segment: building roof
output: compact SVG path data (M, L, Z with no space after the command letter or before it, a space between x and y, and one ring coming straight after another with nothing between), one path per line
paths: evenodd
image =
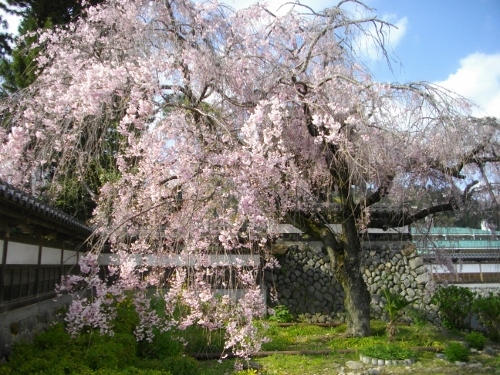
M421 241L417 242L417 248L419 249L424 248L431 249L438 248L436 249L455 250L500 250L500 239L493 240L431 240L425 241Z
M377 234L405 234L409 232L408 225L404 227L392 228L385 229L377 228L368 228L362 231L362 233ZM283 234L297 234L302 235L304 232L290 224L277 224L275 229L276 229L278 233ZM333 233L341 233L342 229L341 224L327 224L327 225Z
M46 204L29 194L0 179L0 213L4 222L0 224L12 226L26 225L35 226L58 232L67 234L84 239L91 235L93 231L92 228L69 215Z
M493 233L498 237L500 237L500 231L494 231L478 229L457 227L442 227L420 228L412 227L411 232L413 236L418 236L422 235L429 236L443 235L458 236L492 236Z

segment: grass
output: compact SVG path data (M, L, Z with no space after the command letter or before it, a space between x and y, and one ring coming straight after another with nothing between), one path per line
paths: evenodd
M82 335L76 339L70 339L60 325L37 337L32 345L20 345L17 352L12 358L11 366L0 366L0 375L35 374L61 374L87 375L96 374L109 375L133 373L151 375L170 370L172 375L267 375L329 375L350 371L346 366L347 361L359 361L359 352L366 348L388 344L385 321L371 321L372 336L363 338L345 338L346 326L322 327L304 324L282 327L275 322L270 322L267 334L271 340L261 350L277 352L270 356L253 358L251 369L238 372L234 370L236 359L220 360L195 361L191 358L185 357L183 353L198 353L221 352L224 345L224 331L209 332L193 327L160 335L153 344L136 343L128 328L112 338L95 335ZM466 335L429 325L398 326L398 331L393 344L401 348L428 347L444 350L451 341L464 342ZM436 359L435 353L419 351L417 361L409 370L403 366L381 367L380 374L399 374L408 373L457 375L457 365L446 361ZM461 375L500 374L500 356L492 356L471 353L469 363L481 362L481 367L473 368L466 367L458 369ZM279 351L319 351L329 351L329 354L285 355ZM189 342L185 348L175 340L175 336L181 336ZM121 321L122 328L128 326Z
M387 337L385 332L386 326L385 322L379 321L372 321L371 326L372 336L363 338L350 338L344 337L346 326L344 325L332 328L319 327L311 325L300 325L288 327L278 327L277 325L271 324L268 334L271 340L269 343L264 344L263 349L268 351L273 350L279 351L288 350L318 350L331 349L335 350L350 349L358 349L380 343L387 343ZM414 326L400 326L396 338L395 343L404 347L434 347L441 350L445 348L450 335L447 331L440 330L436 327L428 325L418 327Z
M271 341L263 346L262 351L285 351L324 350L331 349L333 353L324 355L285 355L277 353L269 356L251 360L259 366L258 370L247 371L238 373L233 370L235 360L226 360L221 363L214 361L200 361L201 372L206 375L250 374L257 375L304 375L313 374L317 375L336 374L342 371L350 372L345 366L347 361L359 361L359 350L379 344L387 344L386 323L381 321L371 321L372 336L363 338L348 338L344 336L346 326L332 327L319 327L311 325L299 325L287 327L280 327L275 323L270 323L268 334ZM443 351L451 340L464 341L464 334L429 325L398 326L398 333L393 344L403 348L430 347ZM438 359L434 352L419 351L418 356L418 361L408 369L404 366L394 366L381 368L380 374L432 374L457 375L457 366L453 363ZM500 374L500 356L489 356L482 354L471 354L470 363L481 363L481 367L471 368L459 368L461 375L470 374ZM355 349L345 354L345 349Z

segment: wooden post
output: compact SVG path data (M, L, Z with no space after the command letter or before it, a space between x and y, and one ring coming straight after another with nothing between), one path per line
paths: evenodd
M41 235L37 236L37 237L39 245L38 254L38 259L36 275L35 292L35 296L38 296L42 291L41 285L40 284L40 280L41 280L45 279L43 275L41 275L42 271L41 263L42 259L42 252Z
M4 301L3 300L4 285L4 281L6 277L6 268L7 258L8 242L10 235L9 231L8 230L5 232L5 236L3 244L3 255L1 261L1 267L2 269L0 281L0 305L2 305Z

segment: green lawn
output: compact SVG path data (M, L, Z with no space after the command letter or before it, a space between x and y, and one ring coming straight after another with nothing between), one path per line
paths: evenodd
M272 341L264 345L263 351L276 351L276 354L252 359L251 367L259 369L241 371L240 374L259 374L266 375L277 374L282 375L335 374L352 371L345 366L347 361L359 361L359 349L376 344L381 345L388 343L385 333L385 323L380 321L372 321L372 336L364 338L347 338L343 336L346 326L341 326L333 328L308 325L299 325L288 327L280 327L276 324L271 324L268 335ZM500 355L490 356L482 354L471 354L469 364L478 363L475 367L459 367L455 364L441 359L437 359L435 352L419 351L416 363L409 367L401 366L380 367L380 374L447 374L451 375L464 374L500 374ZM453 332L437 327L429 325L413 325L409 326L401 325L398 329L395 344L405 348L426 347L441 351L445 348L447 343L453 341L463 341L464 335L458 332ZM221 375L239 373L232 370L236 360L226 360L221 363L217 361L200 361L202 373L208 375ZM313 351L315 350L332 350L331 354L283 355L278 351ZM363 370L359 370L354 373L360 373L376 366L366 366ZM498 344L487 343L499 350Z
M322 327L305 324L283 327L272 321L265 333L271 340L262 347L265 355L256 355L249 364L240 360L239 364L252 367L243 371L235 371L236 359L214 360L195 360L187 354L220 353L223 347L223 332L208 332L194 327L181 331L173 331L157 335L153 343L137 343L131 331L133 317L123 314L119 321L121 330L111 337L90 332L73 339L68 336L61 324L36 337L33 344L23 344L16 347L8 363L0 366L0 375L38 374L43 375L121 375L125 374L144 375L273 375L331 375L353 371L346 367L348 361L359 361L359 351L371 346L381 347L389 343L385 332L386 322L372 321L372 336L364 338L345 338L346 326ZM417 351L416 362L410 368L403 365L380 368L379 374L437 374L458 375L500 374L500 360L498 344L488 342L496 351L495 355L475 353L470 354L469 364L474 366L459 367L455 364L438 358L433 351ZM429 325L399 325L394 344L401 348L424 347L439 351L444 350L449 342L464 341L465 334ZM352 372L356 374L366 373L373 366L368 366ZM181 345L177 340L178 335L189 341L186 346ZM299 354L284 354L283 351L294 352Z

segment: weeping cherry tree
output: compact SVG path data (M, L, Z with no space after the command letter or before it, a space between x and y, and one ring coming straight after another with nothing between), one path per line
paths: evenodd
M226 329L226 348L245 358L259 349L260 336L251 321L265 313L257 270L277 264L269 254L269 243L275 238L277 223L290 223L324 245L334 273L344 290L349 335L369 336L370 296L361 273L361 232L369 227L387 228L408 225L440 212L461 210L476 188L495 187L499 177L499 125L496 119L471 117L472 103L440 87L424 82L401 84L376 82L359 57L357 45L369 39L387 57L384 42L392 26L372 15L372 10L357 1L342 1L336 6L319 12L299 3L290 3L276 13L260 4L236 11L214 1L194 2L187 0L111 0L103 4L85 8L86 16L64 27L51 29L38 36L38 79L26 89L2 102L3 126L0 131L0 177L36 193L43 187L56 196L68 171L79 174L83 186L87 170L105 157L110 177L92 194L97 205L91 224L96 228L90 253L80 263L81 275L67 277L58 288L61 293L85 284L94 290L93 298L76 297L66 319L71 333L89 325L109 334L114 302L122 298L124 290L136 290L135 305L142 318L136 332L139 338L151 339L152 328L186 327L195 323L211 329ZM105 284L97 276L97 255L108 245L118 260L110 269L116 280ZM146 288L157 285L165 302L165 313L161 317L147 307ZM407 200L425 196L427 185L439 188L443 196L418 210L406 204ZM237 287L247 291L238 300L215 294L216 289ZM382 217L369 214L376 203L390 201L391 213ZM341 232L333 232L330 223L340 224ZM166 273L166 267L175 267L175 271Z

